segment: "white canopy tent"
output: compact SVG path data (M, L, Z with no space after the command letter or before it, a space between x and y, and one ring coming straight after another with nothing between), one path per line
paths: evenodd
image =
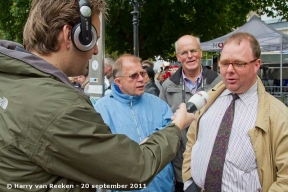
M285 34L273 28L268 25L255 15L247 22L247 23L232 32L218 38L205 42L201 43L201 48L203 51L214 52L221 52L223 46L223 42L230 36L235 33L240 32L246 32L251 34L256 37L261 47L262 51L278 51L281 53L280 56L280 84L281 96L282 94L282 53L284 50L288 50L288 35Z

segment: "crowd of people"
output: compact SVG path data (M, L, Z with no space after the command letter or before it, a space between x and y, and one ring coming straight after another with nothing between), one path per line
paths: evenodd
M91 103L89 96L89 77L87 67L92 56L98 54L97 39L101 36L99 15L107 16L107 7L104 0L90 0L70 1L32 0L31 9L23 33L24 40L22 45L10 41L0 40L0 173L0 191L78 191L95 191L95 185L105 185L111 191L124 190L162 192L199 192L288 191L288 108L280 101L266 92L262 82L257 73L261 65L261 47L255 37L248 33L236 33L227 38L224 44L218 65L220 74L201 65L202 52L199 39L191 35L182 35L175 43L176 60L182 65L177 68L166 67L160 72L155 73L153 63L130 54L120 55L115 61L108 57L104 59L105 88L111 91L95 103ZM205 106L194 113L187 113L186 108L187 101L200 91L207 91L210 98Z
M141 60L142 67L146 70L147 74L144 79L145 87L145 92L153 94L157 96L159 96L161 87L162 87L163 82L174 74L179 68L178 64L173 66L172 65L166 66L159 69L155 69L153 61L147 60L143 60L142 62ZM110 57L105 57L103 62L104 64L104 95L110 93L112 82L113 84L114 80L112 73L112 69L113 65L116 61ZM89 94L88 87L89 89L89 80L88 76L89 72L87 72L87 74L74 77L69 77L69 78L71 82L75 87L80 88L87 94Z

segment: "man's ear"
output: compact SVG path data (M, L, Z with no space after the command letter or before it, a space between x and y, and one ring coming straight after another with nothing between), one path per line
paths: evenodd
M255 73L257 73L260 68L262 64L262 63L261 59L257 59L255 63Z
M64 25L62 29L63 35L63 39L65 43L66 46L69 46L66 48L70 48L70 47L72 43L71 36L72 27L69 25Z
M200 57L201 59L203 55L201 54L203 53L201 48L200 50Z
M178 54L177 52L176 55L177 61L181 63L181 60L179 55Z
M123 86L122 85L120 78L116 78L115 80L114 78L114 82L119 88Z

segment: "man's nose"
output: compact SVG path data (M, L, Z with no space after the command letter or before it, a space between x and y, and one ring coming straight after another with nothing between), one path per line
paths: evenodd
M98 47L97 42L93 49L93 55L97 55L98 53Z
M138 81L144 81L144 77L143 76L139 74Z
M192 57L193 57L193 55L191 51L189 51L188 50L187 55L189 58Z
M232 63L229 63L229 65L227 69L228 72L235 72L235 71L234 67Z

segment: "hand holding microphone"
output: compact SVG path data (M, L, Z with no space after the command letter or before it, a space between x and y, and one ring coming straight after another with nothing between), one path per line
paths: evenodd
M174 123L181 129L179 130L183 130L189 126L195 118L194 114L192 113L188 113L186 109L186 105L185 103L181 103L176 111L171 118L172 121L173 119L172 123Z
M192 122L195 118L194 113L195 111L201 109L207 102L209 97L207 93L208 92L202 91L195 93L189 100L187 104L183 103L180 104L178 108L174 114L171 118L173 120L172 123L174 123L182 130L188 127Z
M206 104L207 104L209 97L208 93L204 91L200 91L200 92L195 93L189 100L187 104L186 103L187 108L187 112L189 113L193 113L198 110L202 108Z

